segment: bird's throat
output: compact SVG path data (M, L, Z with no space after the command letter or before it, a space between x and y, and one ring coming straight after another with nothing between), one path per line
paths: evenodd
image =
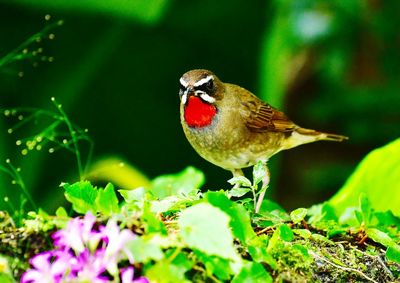
M209 103L205 102L200 98L196 96L190 96L186 105L184 109L184 118L189 127L193 127L198 128L205 127L211 124L213 119L217 112L217 110L215 106Z

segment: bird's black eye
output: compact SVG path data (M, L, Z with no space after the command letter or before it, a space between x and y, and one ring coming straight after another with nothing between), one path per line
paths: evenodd
M202 84L195 88L198 90L205 92L210 95L212 94L214 87L213 80L211 79L206 82Z

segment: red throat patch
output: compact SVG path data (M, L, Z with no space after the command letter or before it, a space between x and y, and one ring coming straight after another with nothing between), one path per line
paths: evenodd
M196 96L190 96L187 104L184 111L184 118L187 124L191 127L204 127L210 125L214 116L216 115L217 111L216 107L213 105L205 102L200 98Z

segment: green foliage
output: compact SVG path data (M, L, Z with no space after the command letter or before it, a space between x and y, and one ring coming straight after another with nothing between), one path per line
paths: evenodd
M373 208L380 211L391 210L395 215L400 215L400 196L398 193L400 190L400 159L397 157L400 156L400 138L388 144L369 153L359 165L353 174L348 180L341 190L331 198L329 202L340 215L346 208L357 206L361 194L367 196Z
M209 255L215 255L226 259L235 260L238 256L233 245L233 237L229 227L230 217L223 212L210 204L205 203L201 203L193 206L182 211L178 222L178 226L180 230L180 235L185 243L190 247Z
M93 213L100 213L106 216L110 216L114 214L119 212L118 200L113 185L109 184L104 188L97 188L92 186L90 182L86 181L82 181L71 185L69 184L63 184L65 191L65 196L68 201L72 203L72 207L76 212L84 214L89 211Z
M204 174L197 170L192 167L189 167L177 175L166 175L156 178L152 181L151 190L155 197L162 199L168 196L172 196L187 195L193 194L193 192L197 192L204 182Z

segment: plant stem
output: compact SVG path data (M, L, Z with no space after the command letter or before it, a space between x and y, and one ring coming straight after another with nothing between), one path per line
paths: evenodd
M76 136L76 132L73 127L65 112L63 111L62 106L62 105L57 103L54 97L52 97L52 101L62 116L62 117L66 124L70 133L73 144L75 156L76 156L79 174L80 180L83 180L84 175L81 158L80 152L78 144L78 140Z

